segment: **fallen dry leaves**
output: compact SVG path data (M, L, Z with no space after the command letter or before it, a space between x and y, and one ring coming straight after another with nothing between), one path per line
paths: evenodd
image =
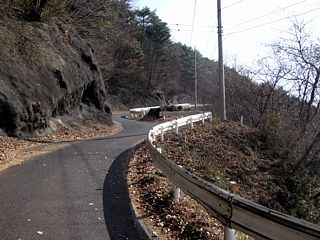
M174 203L173 196L173 190L174 186L164 177L154 164L148 152L145 142L137 146L130 161L127 174L130 195L135 211L139 218L143 218L145 223L150 229L154 238L161 239L223 239L223 226L217 220L210 218L205 209L191 198L185 194L182 195L179 203Z
M248 199L279 211L285 211L276 197L288 193L287 187L282 185L279 174L279 159L274 159L266 144L265 137L257 130L231 122L212 121L212 123L196 124L195 128L184 128L177 136L174 132L166 133L164 142L157 141L158 145L169 158L189 171L227 190L231 180L236 181L239 187L236 193ZM128 175L129 192L136 212L149 225L155 238L160 239L223 239L223 226L217 221L211 218L203 208L188 196L183 195L180 202L175 204L173 200L173 186L161 173L153 163L145 143L138 145L129 164ZM237 232L237 239L253 239L243 234Z
M285 186L280 185L282 176L278 176L279 160L272 158L268 151L268 147L265 142L265 138L258 130L232 122L224 122L214 121L213 123L199 124L194 129L186 128L178 135L172 132L165 135L165 142L159 142L159 145L165 154L172 160L186 169L215 184L227 190L230 181L234 181L238 182L240 187L237 193L238 194L248 199L279 211L285 211L279 203L277 197L283 194L289 194Z

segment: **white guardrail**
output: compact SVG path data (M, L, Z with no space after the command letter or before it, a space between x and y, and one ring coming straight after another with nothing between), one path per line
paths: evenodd
M171 181L179 188L192 197L206 208L210 216L217 219L228 228L236 229L258 239L300 240L320 239L320 226L296 218L273 210L240 197L220 188L213 184L208 182L189 172L166 157L156 145L158 135L163 142L165 131L175 130L177 134L180 127L188 125L193 126L194 122L202 121L203 122L207 119L212 119L212 114L208 112L203 114L199 114L160 124L152 128L148 134L148 148L153 159L160 169L167 177Z
M148 113L150 109L160 108L160 106L151 106L153 107L136 108L130 109L130 114L135 117L140 116L144 116ZM188 103L185 103L181 104L174 104L175 107L180 107L184 110L185 109L189 109L195 106L196 105ZM197 104L198 107L201 107L206 105L208 104Z

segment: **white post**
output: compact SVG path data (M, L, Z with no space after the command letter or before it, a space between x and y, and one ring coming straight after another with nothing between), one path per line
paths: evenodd
M181 194L180 188L179 188L175 186L174 189L174 201L175 203L179 203L180 198Z
M161 141L164 141L164 129L162 125L161 130Z
M205 121L205 115L202 115L202 122L204 125Z
M176 130L176 134L179 134L178 122L175 122L176 128L175 126Z
M180 187L179 189L176 185L174 188L174 201L175 203L179 203L181 195L181 192ZM183 166L179 165L178 164L179 168L183 168L181 167Z
M240 121L241 128L243 125L243 116L241 116Z
M230 228L226 226L224 226L224 240L234 240L235 238L235 230Z
M154 141L155 139L153 131L153 127L150 131L151 131L151 135L150 138L151 136L151 141L152 145L154 145Z
M190 120L190 125L192 129L193 127L193 123L192 118L188 119Z

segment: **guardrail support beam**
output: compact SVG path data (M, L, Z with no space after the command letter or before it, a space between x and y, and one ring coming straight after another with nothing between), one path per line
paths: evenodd
M179 134L179 131L178 122L175 122L175 126L176 134Z
M190 121L190 125L192 129L193 127L193 121L191 117L189 121Z
M224 240L234 240L235 238L235 230L230 228L226 226L224 226Z
M161 141L164 141L164 129L165 128L161 127Z
M175 203L179 203L181 194L181 192L180 188L179 188L175 186L174 189L174 201Z

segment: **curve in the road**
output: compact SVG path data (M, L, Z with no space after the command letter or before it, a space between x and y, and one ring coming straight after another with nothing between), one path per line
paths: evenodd
M104 239L148 239L148 237L134 219L131 210L125 175L126 161L132 147L146 135L148 130L154 125L153 123L137 122L121 118L120 113L113 117L115 121L120 122L124 127L123 131L108 137L74 143L68 147L34 159L0 172L0 239L6 240L57 239L61 240L68 239L93 239L97 240Z

